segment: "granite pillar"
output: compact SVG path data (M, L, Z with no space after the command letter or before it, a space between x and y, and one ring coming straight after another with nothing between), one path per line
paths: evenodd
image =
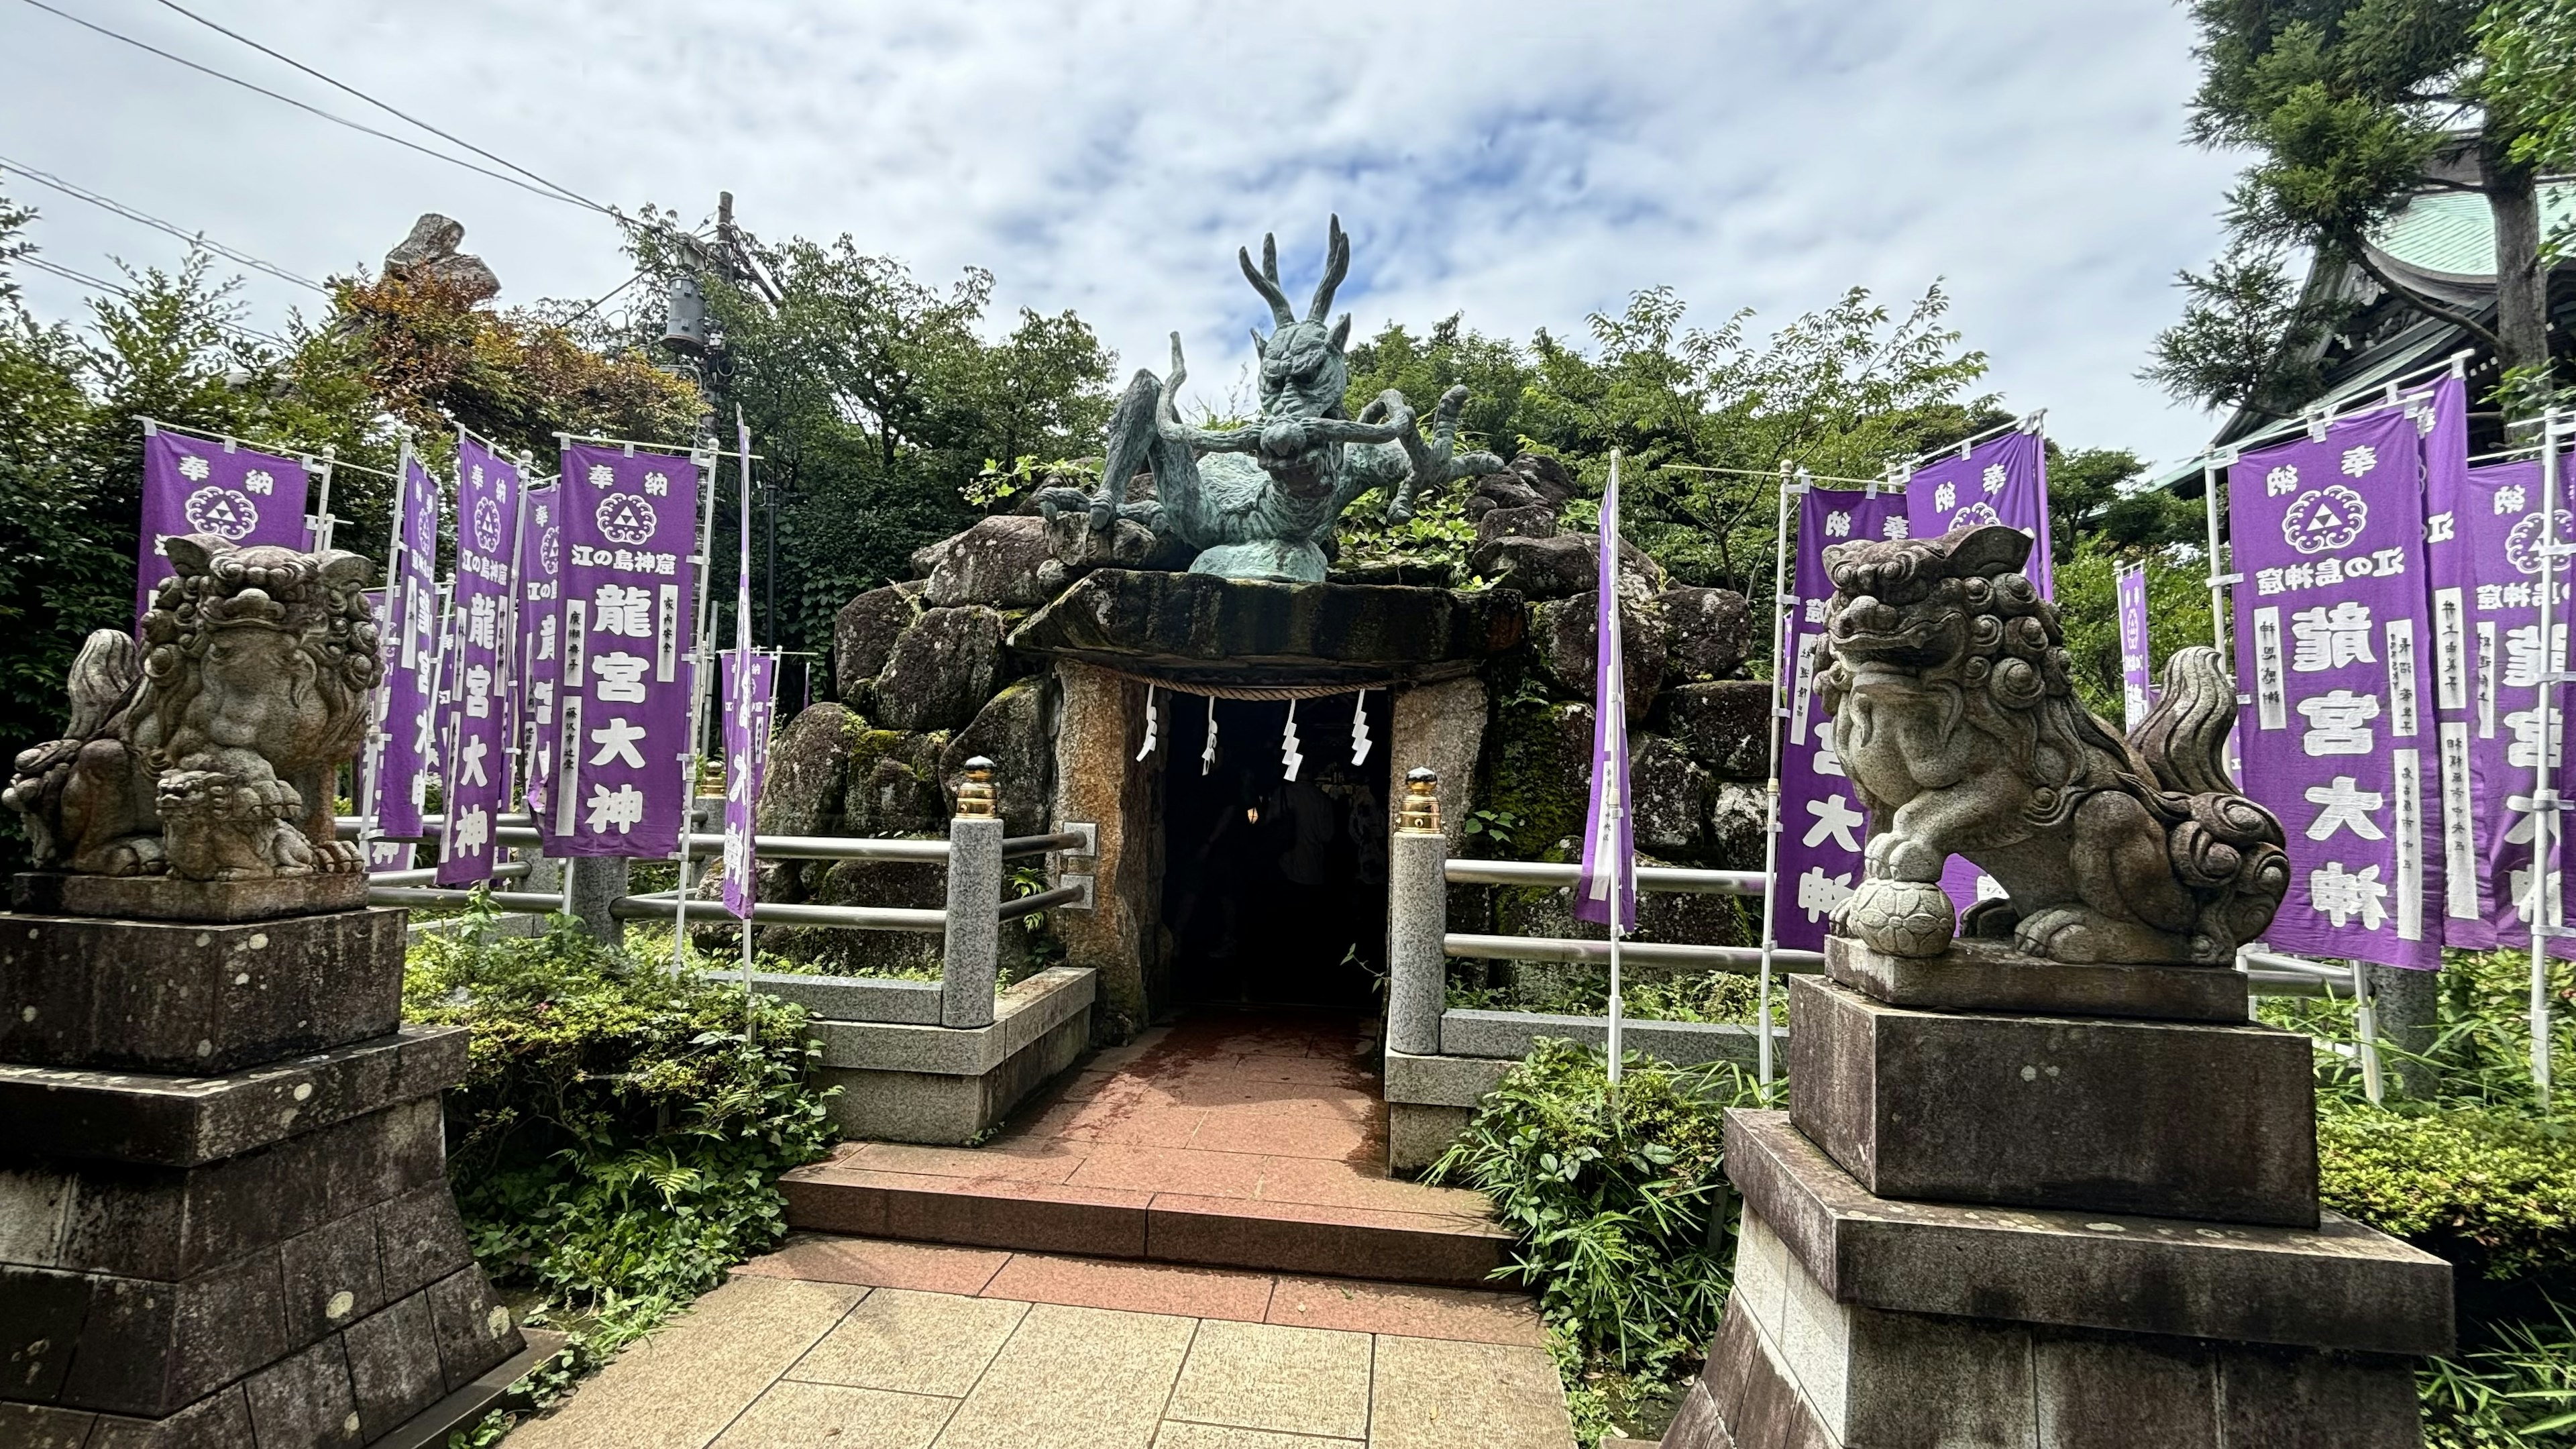
M2069 966L1965 941L1931 961L1888 957L1833 936L1824 979L1794 983L1790 1110L1728 1113L1725 1167L1744 1204L1733 1293L1706 1366L1663 1442L1670 1449L1879 1449L1947 1444L2049 1449L2243 1449L2299 1443L2388 1449L2421 1444L2412 1364L2453 1344L2449 1264L2317 1205L2308 1041L2243 1022L2242 983L2213 968Z
M466 1413L497 1395L528 1346L471 1254L446 1177L440 1091L464 1075L465 1030L402 1026L403 912L333 910L232 925L0 914L0 1282L0 1446L53 1444L181 1449L294 1449L367 1445Z

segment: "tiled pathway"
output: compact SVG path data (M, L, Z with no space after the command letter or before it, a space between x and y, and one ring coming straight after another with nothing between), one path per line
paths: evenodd
M663 1331L629 1349L554 1414L512 1433L505 1449L1161 1449L1561 1449L1573 1442L1561 1392L1529 1299L1517 1295L848 1238L809 1238L754 1263Z
M990 1143L972 1150L857 1142L785 1177L792 1223L805 1228L966 1244L1469 1285L1482 1283L1508 1256L1510 1237L1492 1223L1481 1194L1392 1179L1385 1169L1384 1106L1360 1032L1349 1018L1329 1014L1208 1010L1145 1033L1129 1046L1097 1053L1049 1098L1028 1105Z

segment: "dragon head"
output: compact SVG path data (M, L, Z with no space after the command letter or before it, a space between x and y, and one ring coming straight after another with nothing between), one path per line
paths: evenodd
M1332 492L1336 448L1343 444L1393 442L1402 431L1398 426L1352 421L1342 407L1350 376L1345 350L1352 322L1348 314L1327 326L1335 291L1348 273L1350 242L1334 216L1330 222L1326 266L1303 320L1297 316L1280 284L1275 236L1265 235L1262 263L1256 268L1247 250L1237 253L1245 277L1270 305L1277 326L1271 335L1251 334L1259 361L1260 421L1247 427L1218 431L1193 428L1179 422L1173 402L1185 374L1175 334L1172 372L1164 387L1160 416L1162 435L1203 452L1249 452L1285 493L1298 498L1318 498Z

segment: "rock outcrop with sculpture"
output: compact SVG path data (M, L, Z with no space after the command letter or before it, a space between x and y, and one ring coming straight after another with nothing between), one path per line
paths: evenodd
M1050 520L1060 509L1088 510L1094 538L1109 539L1120 518L1137 521L1198 551L1189 571L1238 578L1321 583L1326 575L1325 543L1342 511L1372 488L1385 491L1390 522L1411 518L1414 497L1457 480L1500 472L1502 460L1484 452L1453 456L1457 421L1468 395L1463 386L1449 388L1435 409L1427 441L1415 411L1399 390L1386 390L1353 419L1346 414L1348 314L1327 327L1334 292L1349 270L1349 244L1335 217L1330 226L1326 269L1303 319L1297 318L1279 282L1275 238L1266 237L1261 268L1239 251L1243 273L1271 307L1277 328L1267 339L1254 332L1261 410L1257 421L1241 427L1211 431L1182 423L1174 402L1187 375L1177 333L1167 380L1140 369L1112 417L1099 493L1058 486L1039 495ZM1128 502L1125 486L1140 468L1151 469L1157 498Z
M2016 529L1988 525L1933 539L1840 544L1824 555L1834 586L1820 690L1834 717L1834 746L1871 817L1864 881L1836 912L1837 929L1891 955L1929 958L1947 950L1956 922L1938 878L1952 853L1978 864L2009 893L1967 912L1965 935L2011 940L2025 954L2057 961L2230 964L2237 945L2262 933L2282 900L2289 876L2280 823L2228 780L2221 747L2236 715L2233 685L2213 649L2183 649L2168 663L2165 697L2131 742L2074 698L2057 612L2020 572L2032 541Z
M69 681L71 717L66 737L20 752L4 800L24 816L39 870L114 876L170 875L191 880L224 881L359 871L357 848L333 838L334 774L365 740L367 692L383 677L378 635L365 594L373 564L356 553L234 546L212 535L188 535L164 544L176 575L161 585L142 623L142 643L115 629L92 633L76 660Z

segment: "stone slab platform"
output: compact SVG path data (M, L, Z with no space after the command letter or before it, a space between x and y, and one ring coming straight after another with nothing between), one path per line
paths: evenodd
M2248 1024L1975 1014L1898 1007L1815 977L1792 977L1791 1109L1797 1128L1871 1192L1885 1197L2312 1227L2317 1221L2312 1048L2304 1036Z
M241 924L188 924L20 914L0 915L0 1062L72 1068L210 1075L386 1036L398 1028L406 912L380 907Z
M214 1076L187 1077L0 1064L0 1120L10 1123L5 1159L10 1153L105 1159L147 1166L194 1167L267 1147L297 1135L438 1092L464 1077L468 1034L466 1028L405 1025L392 1035L324 1052Z
M1796 1130L1784 1112L1737 1109L1726 1114L1725 1148L1728 1177L1786 1252L1836 1303L1909 1314L1956 1315L2020 1323L2402 1355L2446 1353L2454 1342L2450 1264L2328 1211L2315 1231L2133 1216L1893 1201L1873 1196Z
M1476 661L1519 645L1526 627L1521 596L1508 590L1464 592L1425 588L1279 583L1175 572L1102 569L1088 575L1021 624L1008 640L1014 650L1072 657L1121 669L1148 669L1177 680L1238 680L1248 669L1268 664L1293 665L1300 680L1437 679L1466 671Z
M229 881L200 881L165 875L122 877L25 871L11 878L11 909L15 912L199 923L236 923L359 909L366 905L368 885L366 874L351 872Z
M2249 1016L2248 985L2241 973L2220 967L2139 964L2069 965L2029 957L1998 942L1961 938L1940 958L1907 958L1876 951L1849 937L1828 934L1825 945L1826 970L1831 979L1895 1006L1961 1011L2243 1023Z
M982 1147L968 1149L867 1142L781 1178L791 1225L811 1230L1024 1251L1073 1253L1260 1270L1474 1287L1508 1259L1512 1243L1481 1194L1390 1179L1385 1170L1384 1104L1369 1071L1370 1043L1347 1018L1210 1013L1153 1031L1129 1046L1099 1053Z

